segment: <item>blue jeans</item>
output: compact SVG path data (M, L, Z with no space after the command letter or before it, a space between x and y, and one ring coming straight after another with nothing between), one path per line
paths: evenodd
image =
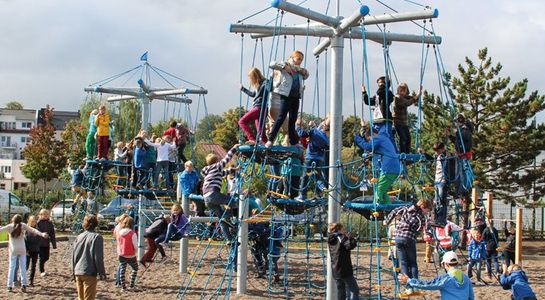
M475 271L477 276L477 280L482 280L481 277L481 270L482 260L478 260L470 259L469 263L467 267L468 277L470 277L470 279L473 275L473 266L475 266Z
M169 161L158 161L155 170L153 180L153 186L157 189L158 185L159 174L162 173L163 178L165 182L165 187L169 188L170 184L169 171Z
M292 145L296 145L299 141L299 137L295 129L295 124L297 119L299 106L299 98L289 98L281 95L280 104L280 109L279 114L269 134L268 140L273 142L276 138L277 134L285 120L288 116L288 133L291 146Z
M323 165L323 160L308 159L306 160L305 161L305 171L302 182L301 186L301 190L300 192L302 197L305 199L307 195L307 191L309 182L309 179L308 172L312 170L311 168L313 161L315 164L315 174L316 186L318 187L318 184L321 183L323 187L324 183L322 173L324 171L328 171L327 169L325 170L321 168ZM319 189L317 188L316 188L317 191Z
M26 255L10 255L9 260L9 267L7 283L7 287L10 288L9 287L13 288L14 284L14 280L16 268L17 263L19 265L21 284L22 286L26 286L27 284L26 266L26 262L27 258Z
M418 269L416 255L416 241L412 239L397 237L396 236L395 241L397 250L397 254L401 269L401 272L406 275L410 278L418 278Z
M169 223L167 227L166 235L162 235L155 240L156 244L158 244L162 242L167 243L172 240L173 241L177 241L181 239L182 235L181 230L178 230L174 224L170 223Z
M447 183L439 182L435 182L435 190L434 207L435 217L434 221L437 223L446 224L447 220L448 200L447 198L449 186Z
M336 279L337 291L337 299L340 300L355 300L359 299L359 288L355 279L353 275L352 276L344 278Z
M224 237L225 238L230 241L233 240L233 235L231 234L229 225L226 224L230 219L232 214L228 211L225 211L222 205L229 204L230 200L230 196L225 195L218 191L216 191L211 194L203 198L205 202L212 214L220 219L219 224L222 230Z
M497 255L498 255L497 251L495 249L491 251L488 251L487 249L487 257L486 262L487 274L490 276L492 276L492 260L494 263L495 271L499 276L500 272L500 271L498 259Z

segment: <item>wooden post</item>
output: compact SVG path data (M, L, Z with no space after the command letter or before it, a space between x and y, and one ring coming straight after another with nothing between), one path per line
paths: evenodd
M523 214L522 208L517 208L516 211L516 231L515 252L515 263L521 265L522 267L522 245L523 223L522 213Z
M477 188L474 187L472 190L472 202L469 208L470 208L471 212L471 220L470 218L471 223L471 227L474 227L475 225L475 221L477 210L475 209L479 201L479 197L478 193Z
M493 207L493 194L489 192L487 194L486 211L486 215L487 219L492 219L493 217L493 211L492 213Z

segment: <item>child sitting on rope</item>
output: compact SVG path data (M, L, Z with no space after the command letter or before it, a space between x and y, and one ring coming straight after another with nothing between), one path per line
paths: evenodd
M164 248L168 246L170 240L175 241L179 240L183 237L187 237L192 227L180 204L174 203L171 209L171 221L168 225L166 233L162 241L160 238L156 239L156 243Z
M469 263L467 267L467 270L469 278L472 278L473 274L473 267L475 267L475 271L477 276L477 282L482 283L483 281L481 277L481 268L483 260L487 258L486 245L486 241L482 240L481 235L479 231L475 229L471 230L472 239L468 246L467 250L468 250Z
M535 294L529 285L528 278L525 273L522 269L519 264L512 264L509 268L505 269L503 273L500 278L500 283L504 289L511 289L512 293L511 299L516 300L538 300Z
M418 103L422 90L422 85L419 91L415 96L410 96L410 92L407 83L400 83L398 87L397 93L394 98L393 113L393 122L395 129L395 131L399 139L399 149L400 153L410 153L411 137L409 129L408 116L408 112L407 108L412 105Z
M386 204L390 204L391 202L388 192L390 188L397 179L401 171L399 157L390 139L387 135L380 133L378 129L372 128L373 134L371 138L371 133L368 129L365 133L365 138L358 134L354 137L355 144L362 149L366 151L372 151L374 155L380 156L382 158L381 171L380 177L379 177L374 199L375 203Z
M305 200L307 196L307 192L309 181L309 172L314 171L315 175L314 176L316 180L316 197L322 197L320 195L325 188L325 183L323 173L329 171L323 169L325 158L325 151L329 146L329 135L330 123L329 118L326 118L320 126L313 129L314 121L309 121L309 129L304 129L302 126L302 120L298 119L296 126L296 130L300 138L308 138L309 140L306 153L305 154L305 167L299 199ZM311 170L313 166L315 170Z
M426 281L415 278L410 278L404 274L400 274L398 278L400 283L406 285L411 288L426 290L439 290L441 294L441 299L448 300L474 300L475 298L473 288L470 279L458 268L459 262L456 252L450 251L445 253L441 262L443 268L447 272L431 280ZM408 297L411 294L407 294Z
M378 89L375 96L369 97L366 90L366 86L362 85L362 101L368 105L374 106L373 113L373 120L375 128L379 130L380 133L386 135L391 141L396 152L397 152L392 130L392 121L393 119L390 107L394 100L394 96L390 89L391 89L391 83L388 77L382 76L377 79Z
M254 122L257 133L261 137L261 141L265 144L268 140L264 131L265 127L267 107L267 101L269 90L269 81L265 79L261 72L258 68L253 68L248 72L248 77L250 81L250 86L256 90L254 91L247 90L241 83L240 90L249 96L254 98L252 108L240 119L238 123L246 136L249 144L256 144L256 137L248 125Z
M203 189L203 197L206 204L212 213L213 214L220 219L220 224L224 237L229 243L233 241L233 236L231 233L230 222L231 214L229 210L225 211L223 206L229 205L231 201L230 197L221 193L222 178L226 176L231 169L225 169L226 164L233 158L233 155L238 151L239 144L236 144L229 150L224 158L220 160L216 154L212 153L207 155L206 160L207 165L201 170L201 174L204 178Z
M274 124L268 137L268 141L265 146L269 148L273 145L273 141L275 140L279 130L286 118L288 117L288 132L290 145L296 145L299 140L298 136L295 130L295 125L299 108L300 97L303 95L304 87L303 81L309 77L309 72L300 66L304 58L304 54L300 51L296 50L290 56L287 62L271 62L270 68L274 70L273 75L273 88L271 98L280 98L280 110Z
M353 268L351 258L351 250L357 247L357 241L349 232L348 234L341 223L333 223L329 225L328 242L333 276L335 279L337 287L338 299L348 299L352 300L359 299L359 288L356 280L353 274Z

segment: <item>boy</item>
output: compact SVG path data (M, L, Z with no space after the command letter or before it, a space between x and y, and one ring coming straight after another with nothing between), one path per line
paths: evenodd
M500 273L497 248L499 247L499 237L497 229L494 227L493 220L488 220L488 226L483 230L482 235L484 242L485 240L486 246L487 255L486 262L486 268L489 281L492 279L492 261L494 262L495 270L498 275Z
M343 300L348 299L352 300L359 299L359 288L353 274L353 270L350 251L357 247L357 242L350 234L345 231L342 224L338 223L333 223L329 225L329 233L328 240L329 250L331 257L331 264L333 271L333 276L336 280L338 299Z
M472 285L469 278L457 267L459 263L456 253L452 251L448 251L444 255L441 263L444 268L446 273L428 281L419 280L415 278L411 279L407 276L403 274L399 274L399 281L401 284L405 284L413 288L427 290L440 290L442 300L473 300L475 299Z
M373 120L375 127L381 134L385 134L391 141L397 154L397 150L396 148L392 130L392 122L393 118L390 106L394 100L394 96L391 90L391 84L389 78L382 76L377 79L378 89L376 95L372 97L368 96L365 86L362 85L362 99L367 105L374 106L373 115Z
M503 288L512 290L512 295L511 299L516 300L537 300L536 295L529 286L528 279L525 273L518 264L513 264L508 268L504 269L504 273L500 276L500 282Z
M481 233L477 230L472 230L471 232L472 236L472 240L468 246L468 251L469 263L467 267L468 275L471 279L473 274L472 273L474 265L476 269L477 278L477 282L483 282L481 276L481 269L482 261L487 258L486 246L486 242L481 239Z
M434 226L442 227L446 225L447 218L448 200L447 198L449 186L447 175L448 161L447 163L446 151L444 143L438 142L434 144L433 149L436 155L435 182L435 189L434 212L434 221L429 225Z

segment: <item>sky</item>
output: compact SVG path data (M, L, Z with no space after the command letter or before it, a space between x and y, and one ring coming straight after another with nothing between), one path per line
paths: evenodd
M217 114L246 102L246 97L241 97L238 88L241 81L247 86L246 74L253 64L260 68L272 58L280 60L295 47L307 53L305 64L312 76L306 83L304 111L324 116L327 109L330 63L325 53L316 60L311 53L317 42L317 38L291 37L281 38L273 49L270 37L258 44L246 34L242 40L240 35L229 32L229 25L270 6L270 0L118 0L114 1L50 0L0 0L0 88L0 106L14 100L22 103L27 108L38 108L49 104L59 110L77 110L87 97L83 89L93 83L130 69L141 64L140 57L144 52L149 51L149 63L178 77L206 88L209 92L205 98L209 113ZM509 1L500 0L492 1L424 1L385 0L381 1L401 12L420 11L424 8L418 4L429 5L439 10L439 18L433 20L434 32L444 40L439 48L446 71L456 74L458 65L467 56L476 61L477 50L488 46L490 57L503 65L502 77L510 76L513 82L528 78L530 91L539 90L542 94L545 87L545 59L541 58L545 45L545 3L541 0ZM359 87L362 81L363 41L353 39L351 52L349 40L345 40L344 60L343 111L344 115L361 114ZM412 90L419 85L422 44L393 43L390 48L390 57L399 80L407 82ZM367 40L368 65L372 91L374 79L384 74L383 50L381 45ZM182 108L155 101L152 107L152 120L181 116ZM424 77L424 88L437 92L438 84L435 56L430 52ZM423 30L412 23L387 24L386 31L421 35ZM277 14L275 9L269 9L244 21L245 24L263 25L274 20ZM340 15L347 16L359 7L361 1L343 0L340 4ZM140 74L120 78L106 87L135 86ZM325 14L328 1L308 0L301 5ZM368 1L372 16L392 12L377 1ZM289 14L282 21L284 25L305 24L307 19ZM192 119L200 118L205 113L201 106L191 105ZM152 87L167 87L168 83L157 77L152 79ZM177 87L193 87L174 78L166 78ZM368 31L380 31L383 27L369 26ZM333 16L337 12L335 7L329 7L328 13ZM354 68L354 80L352 80L351 61ZM540 115L541 123L545 117Z

